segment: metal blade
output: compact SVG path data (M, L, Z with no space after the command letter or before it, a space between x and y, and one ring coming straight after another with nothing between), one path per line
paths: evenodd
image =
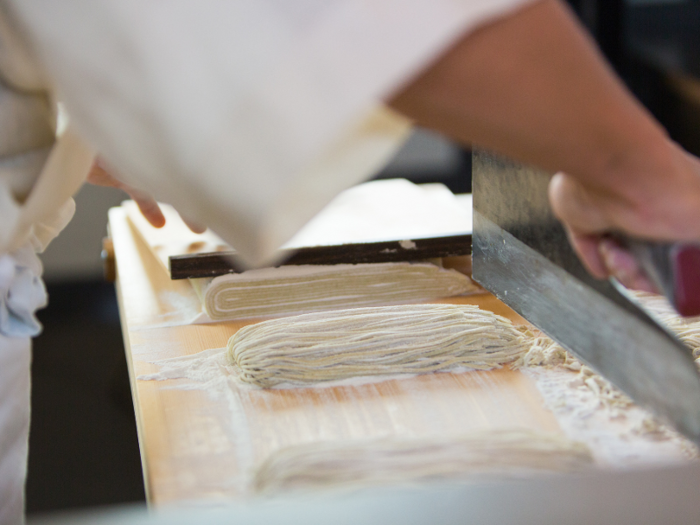
M477 281L530 322L574 354L641 405L647 408L700 445L700 379L690 350L642 310L617 291L611 282L596 280L587 273L571 248L563 228L553 215L548 202L547 191L550 175L533 168L516 164L501 157L482 151L475 151L473 157L474 228L473 233L473 276Z

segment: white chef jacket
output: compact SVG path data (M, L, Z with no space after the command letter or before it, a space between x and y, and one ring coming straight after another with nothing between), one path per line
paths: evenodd
M258 0L249 3L220 0L0 0L0 76L7 86L36 95L46 88L65 103L77 132L63 135L37 179L42 154L36 150L22 179L32 193L22 204L0 183L0 256L24 247L52 216L68 217L66 199L77 189L91 158L89 144L120 177L213 229L253 264L271 261L273 253L339 192L371 175L389 158L405 136L410 123L380 104L456 39L470 29L518 8L529 0ZM0 431L13 424L1 408L16 398L9 389L14 377L28 376L28 359L16 359L17 367L0 370ZM23 404L17 415L28 416L26 378L16 387ZM10 355L15 344L0 338L0 359ZM0 162L5 140L0 100ZM0 470L6 449L0 444ZM0 522L9 521L0 509ZM26 442L21 431L17 442Z
M30 407L30 373L31 353L30 338L38 333L41 327L33 313L46 304L46 294L41 278L41 263L36 256L67 223L73 215L75 205L70 197L84 179L93 155L72 132L68 132L56 142L52 104L35 62L0 10L0 524L16 524L24 521L24 483L26 471Z
M4 0L12 16L24 30L78 130L120 175L213 229L253 264L269 261L271 254L339 192L369 176L389 158L408 130L408 122L381 106L381 102L466 30L520 6L527 0L258 0L250 2L172 0L165 2L150 0Z

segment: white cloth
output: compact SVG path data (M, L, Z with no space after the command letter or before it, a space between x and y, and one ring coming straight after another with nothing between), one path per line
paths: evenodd
M26 474L30 407L30 376L31 346L29 337L9 337L0 333L0 525L15 525L23 522L24 506L24 482Z
M47 298L41 276L41 264L31 244L27 243L24 247L11 254L0 255L0 524L16 524L24 522L24 484L26 475L30 412L30 385L31 337L39 333L41 326L35 316L36 309L45 306Z
M16 525L24 522L24 485L26 476L30 410L30 384L31 338L40 332L41 326L35 316L35 311L46 305L47 297L41 277L42 267L31 242L27 242L24 246L12 253L0 254L0 525Z
M190 216L209 226L255 264L264 260L339 192L367 177L390 157L409 125L404 119L381 109L381 101L460 35L481 23L519 6L528 0L264 0L244 2L174 0L166 2L143 0L5 0L13 16L20 21L79 130L120 174Z
M29 243L22 248L12 253L0 256L0 334L5 336L18 338L35 336L40 332L41 326L35 316L35 311L45 306L47 302L47 298L45 288L41 279L42 265Z
M43 75L35 60L0 9L0 524L16 524L24 522L24 483L26 475L30 406L30 387L31 337L39 334L41 327L34 312L46 304L47 297L41 277L42 265L35 252L42 251L68 222L74 213L75 205L71 197L85 178L93 157L92 153L74 133L68 131L56 142L54 127L55 116Z

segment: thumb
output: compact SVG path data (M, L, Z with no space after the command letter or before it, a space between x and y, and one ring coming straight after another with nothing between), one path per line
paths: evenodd
M563 173L557 173L552 178L549 185L549 198L554 214L564 225L570 242L574 250L588 271L597 278L605 278L610 274L599 249L602 236L611 226L607 220L603 211L598 208L588 191L575 178Z

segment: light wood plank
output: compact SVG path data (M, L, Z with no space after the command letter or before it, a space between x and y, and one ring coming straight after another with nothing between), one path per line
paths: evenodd
M193 312L200 304L187 282L170 281L160 265L130 228L122 208L110 210L110 227L115 246L118 274L117 287L149 503L156 506L188 499L203 503L242 496L240 483L254 464L281 447L311 441L379 436L419 436L460 434L476 430L521 427L556 433L561 432L553 415L543 407L539 393L531 380L519 372L506 369L487 372L448 373L427 375L363 385L279 390L231 389L230 398L214 399L204 391L172 388L186 384L187 380L143 381L137 377L159 370L153 361L196 354L207 349L224 347L230 336L243 326L256 321L169 326ZM478 305L522 323L522 319L490 294L445 299L441 302Z

